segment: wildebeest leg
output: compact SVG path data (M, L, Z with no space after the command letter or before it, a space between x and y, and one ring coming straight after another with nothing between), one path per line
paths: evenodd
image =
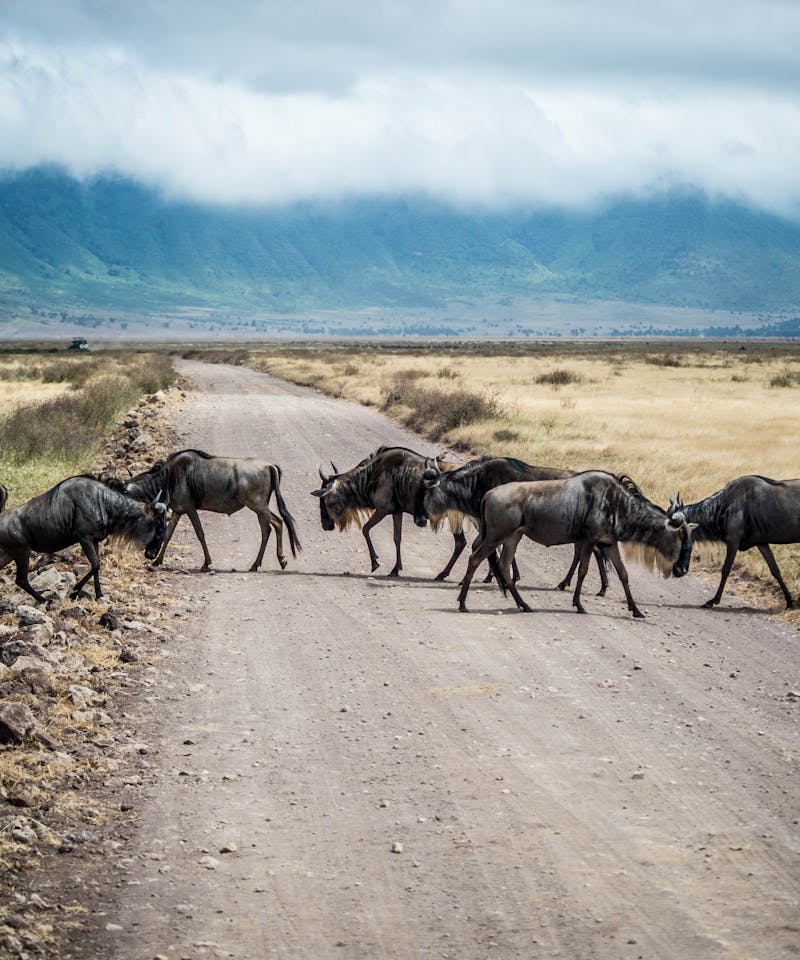
M603 552L601 548L595 547L593 551L596 559L601 582L601 587L596 596L605 596L608 585L608 580L605 559ZM580 548L577 542L574 546L573 560L564 578L555 588L563 591L570 585L572 577L579 563L580 557Z
M579 555L579 561L576 587L573 596L573 604L579 613L587 613L581 602L580 596L583 582L587 572L592 549L590 543L577 544Z
M726 555L721 572L721 579L716 594L702 606L710 608L719 603L728 577L730 573L738 548L738 543L727 543Z
M399 573L402 568L401 553L402 526L403 516L402 511L393 513L393 534L396 551L396 562L394 567L387 576L394 577L398 577Z
M634 617L644 619L644 616L638 608L632 596L629 586L627 571L624 565L617 545L614 544L605 548L606 552L614 567L622 584L627 601L628 608L632 613Z
M28 579L30 552L26 550L11 556L0 552L0 569L9 563L12 559L15 561L17 571L15 581L18 587L26 592L39 602L46 602L46 598L31 586Z
M368 532L378 523L388 515L388 513L376 511L362 527L362 532L366 541L371 562L371 568L374 573L380 563Z
M257 557L249 569L252 573L257 571L261 565L265 551L273 527L276 533L276 548L277 558L282 570L287 566L287 560L283 553L282 540L283 523L281 518L268 508L266 513L257 512L261 533L261 542Z
M564 591L571 583L571 579L580 561L580 547L577 541L574 545L573 559L565 577L557 584L556 589Z
M207 546L199 515L196 510L188 510L187 514L193 526L194 530L203 550L204 556L204 563L201 568L201 572L207 572L212 562ZM162 558L169 537L172 531L168 529L164 545L161 552ZM176 519L175 524L178 524ZM173 525L172 530L175 530Z
M496 544L492 543L488 545L479 543L474 545L469 559L465 575L461 582L461 588L458 596L459 608L459 612L468 612L465 603L471 581L478 566L494 551Z
M436 575L435 580L440 581L444 580L449 574L466 546L466 537L462 530L458 533L454 533L454 543L453 552L451 557L446 565L440 573Z
M261 535L260 546L256 557L249 570L253 572L257 571L262 563L263 557L273 526L269 512L267 514L259 512L256 513L259 524ZM282 565L285 566L285 558Z
M167 527L162 545L158 555L153 562L154 566L160 565L163 561L164 555L176 527L183 514L177 513L173 513Z
M102 593L99 577L99 559L97 542L93 540L81 540L80 544L90 564L90 570L81 580L77 582L70 594L71 598L77 598L81 593L83 587L90 578L94 578L95 594L95 599L101 599Z
M514 557L511 562L511 569L512 575L510 581L507 577L507 582L516 582L520 580L520 574L516 559ZM490 583L494 574L491 569L491 562L490 564L490 568L484 580L484 583Z
M516 582L511 575L515 565L515 553L523 533L517 532L504 542L499 561L496 555L489 557L490 568L493 567L501 589L507 589L511 594L520 610L527 612L533 612L533 610L521 596L516 586Z
M787 610L794 607L793 599L781 576L777 563L771 550L770 546L765 544L757 546L771 573L778 583L783 593L786 602Z
M499 544L495 542L481 544L476 542L469 559L466 573L461 582L461 588L458 598L460 612L467 612L466 599L470 585L476 569L483 561L489 559L494 553ZM519 608L527 612L532 612L530 608L521 597L513 584L507 584L495 555L494 559L495 567L495 575L499 574L498 584L505 594L506 589L510 590Z

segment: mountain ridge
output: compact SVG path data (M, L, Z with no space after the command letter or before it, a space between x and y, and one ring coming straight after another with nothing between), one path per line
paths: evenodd
M55 169L37 169L0 179L0 309L60 307L67 311L137 312L144 316L184 308L239 315L298 314L321 310L437 311L457 299L507 308L513 318L516 304L547 297L783 316L800 311L800 224L726 201L713 202L694 192L675 192L646 200L623 198L591 211L458 209L421 197L307 201L287 207L237 208L211 207L173 200L122 177L103 177L82 183Z

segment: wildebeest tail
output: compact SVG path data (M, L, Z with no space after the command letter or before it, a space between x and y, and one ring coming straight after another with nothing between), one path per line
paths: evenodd
M507 595L507 585L496 551L492 551L488 558L488 563L491 571L495 578L498 585L501 590L504 597Z
M279 512L285 524L288 531L291 549L294 557L296 557L298 552L302 550L296 531L294 520L287 507L281 493L280 489L281 469L276 465L272 464L270 467L271 478L274 491Z
M0 484L0 512L2 512L5 508L8 496L8 491L6 487Z

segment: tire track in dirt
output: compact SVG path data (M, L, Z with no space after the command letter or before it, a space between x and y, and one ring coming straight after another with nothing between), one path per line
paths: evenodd
M202 517L217 573L197 575L201 554L187 521L180 527L166 559L178 592L189 595L193 618L170 646L140 719L153 744L153 764L132 853L100 896L98 922L122 928L98 933L108 957L363 958L449 957L477 958L771 958L795 956L798 941L797 708L786 695L798 686L797 633L747 608L697 609L710 590L692 577L673 583L632 568L633 592L649 619L631 620L616 580L605 599L586 595L589 617L572 613L569 595L550 590L568 564L570 551L522 548L523 592L538 612L518 615L492 586L475 587L470 616L456 613L456 586L429 580L449 554L451 540L405 524L403 579L369 576L362 536L323 533L312 496L319 462L350 466L383 442L439 452L369 410L335 401L240 368L182 363L197 387L180 415L185 444L228 455L265 457L282 465L284 497L297 520L305 553L279 573L271 540L260 574L244 574L258 547L258 526L254 516ZM390 522L375 532L379 555L392 558Z

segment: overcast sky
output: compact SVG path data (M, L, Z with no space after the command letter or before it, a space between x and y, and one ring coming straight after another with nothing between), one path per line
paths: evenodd
M440 199L470 203L587 204L624 192L637 195L685 184L797 218L800 212L800 0L362 0L0 0L0 169L15 171L46 162L61 164L78 177L118 171L181 197L222 202L277 202L368 193L428 193Z

